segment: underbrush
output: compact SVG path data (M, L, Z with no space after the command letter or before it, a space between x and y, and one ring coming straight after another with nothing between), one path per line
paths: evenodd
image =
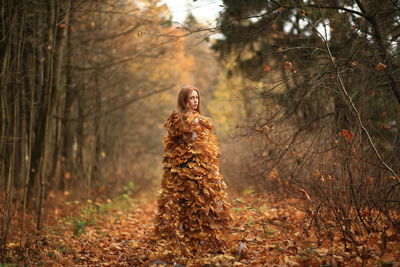
M130 182L120 189L116 195L112 198L82 201L65 201L64 194L58 196L54 195L51 203L47 203L47 220L44 229L40 232L35 231L34 214L26 214L26 227L24 232L20 231L21 223L18 216L14 216L14 223L11 228L9 240L6 246L5 260L0 265L1 266L15 266L22 263L27 264L46 265L42 258L50 259L59 257L61 255L68 255L73 253L65 243L64 239L67 233L72 237L78 237L88 233L87 228L92 227L104 223L104 218L111 214L117 219L125 214L130 212L133 205L139 201L137 187L133 182ZM42 250L51 243L53 248L44 258ZM135 200L132 199L135 195Z
M224 145L223 150L223 169L227 175L228 185L244 192L251 190L260 195L267 194L278 202L285 202L289 199L297 199L295 206L307 215L303 225L304 231L314 231L319 239L339 243L337 247L346 253L354 253L360 260L360 265L372 258L380 260L382 265L389 266L395 258L397 263L400 258L400 247L395 245L400 238L400 178L392 175L361 137L357 137L344 130L333 136L322 132L313 140L309 138L310 132L295 134L281 125L271 130L258 130L254 133L243 138L233 145ZM400 171L398 162L390 161L389 155L382 155L397 173Z

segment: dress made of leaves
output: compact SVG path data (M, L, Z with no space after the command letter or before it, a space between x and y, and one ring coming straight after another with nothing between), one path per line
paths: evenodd
M227 232L232 219L229 205L226 199L227 195L225 191L226 185L219 171L219 153L217 145L217 138L213 131L214 126L209 118L202 116L196 112L179 113L173 112L167 120L165 124L168 133L164 140L164 172L162 180L162 190L158 202L158 210L155 221L155 233L158 249L173 255L179 255L188 257L199 256L227 251L229 246L229 236Z

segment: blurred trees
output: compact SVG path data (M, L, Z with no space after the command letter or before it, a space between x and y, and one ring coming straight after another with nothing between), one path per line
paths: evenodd
M1 79L0 102L0 176L2 224L0 246L4 249L13 217L22 231L26 228L25 215L35 209L36 228L40 230L47 215L49 205L69 200L89 199L112 194L131 180L143 188L152 184L159 177L162 149L163 123L176 104L176 95L180 86L203 79L201 87L210 85L207 79L199 76L194 79L190 74L203 55L192 53L191 48L194 44L176 36L186 35L183 29L176 29L170 22L170 13L166 6L158 1L130 1L120 0L94 1L86 0L10 1L1 1L0 39ZM208 45L202 44L197 49L203 49ZM17 225L13 223L14 233Z

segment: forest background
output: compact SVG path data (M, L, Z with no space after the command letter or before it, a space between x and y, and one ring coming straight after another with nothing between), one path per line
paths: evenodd
M146 1L107 0L103 1L78 0L72 1L5 0L1 2L0 71L0 197L1 201L0 262L6 262L18 242L24 244L28 235L42 232L61 218L70 216L86 203L103 203L122 196L129 198L144 192L157 192L162 174L162 139L165 134L163 123L172 110L176 109L176 97L181 85L191 84L200 89L204 114L214 120L221 150L221 169L230 190L236 194L257 196L266 193L276 201L297 199L297 208L308 215L310 227L314 227L322 235L330 235L333 228L363 261L371 257L359 237L376 233L382 252L388 247L387 243L397 238L400 230L399 210L400 196L400 137L399 133L400 105L400 46L400 3L395 0L378 1L344 0L321 1L317 0L223 1L216 27L203 26L190 13L183 24L173 23L167 6L158 0ZM327 217L331 220L330 228L325 227Z

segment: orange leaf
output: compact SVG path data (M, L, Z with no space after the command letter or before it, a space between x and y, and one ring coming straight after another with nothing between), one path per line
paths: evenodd
M268 65L267 64L264 68L264 71L267 72L271 70L271 67Z
M299 188L299 192L307 199L311 201L311 199L307 192L303 189L301 188Z
M286 61L284 65L285 70L288 70L294 73L296 73L296 71L293 66L293 65L290 61Z
M285 70L290 70L292 67L292 63L290 61L286 61L284 65Z
M378 63L375 68L375 69L379 71L387 68L387 65L386 65L382 63Z
M266 176L267 179L270 180L274 180L277 176L277 172L275 168L273 168Z
M351 67L356 67L358 64L358 62L356 61L351 61L350 64Z
M346 129L342 129L341 132L341 134L346 141L349 142L353 139L353 135L347 130Z
M380 129L384 131L387 131L391 129L392 128L388 125L386 124L382 124L384 125L381 125Z

